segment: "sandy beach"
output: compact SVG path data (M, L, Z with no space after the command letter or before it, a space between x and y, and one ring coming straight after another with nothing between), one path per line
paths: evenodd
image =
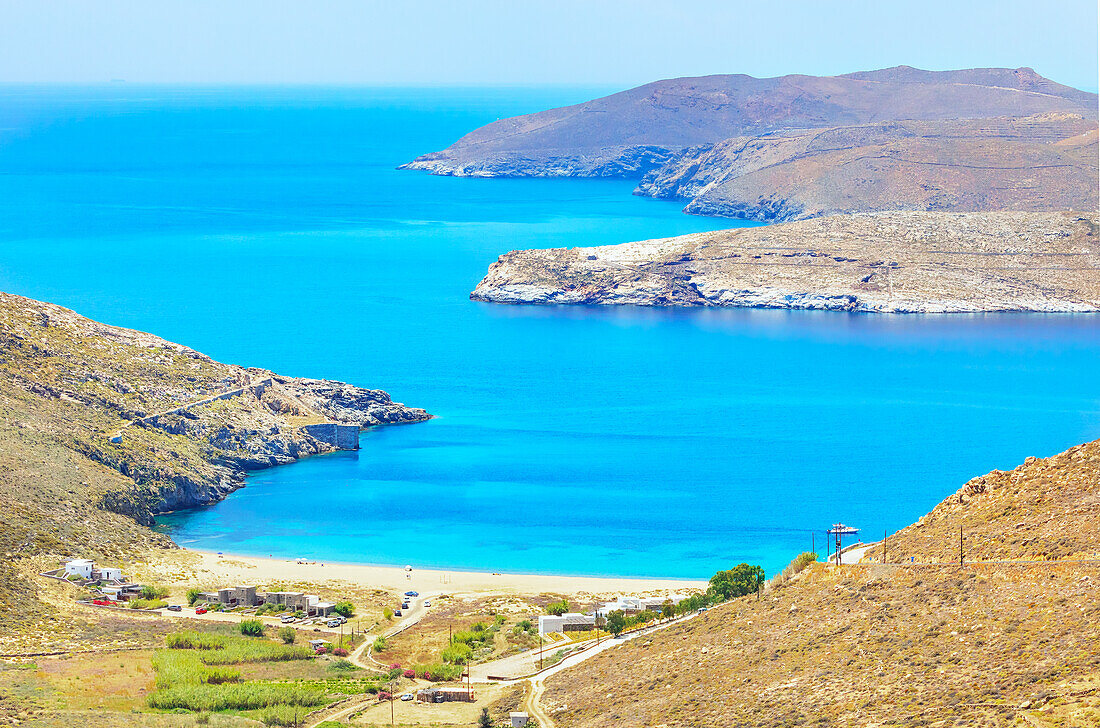
M405 570L399 567L314 561L301 563L294 559L256 557L183 549L149 561L145 568L169 583L215 585L253 584L263 586L275 583L315 584L332 588L347 584L362 589L377 589L399 592L411 589L426 593L439 593L488 595L501 594L639 594L703 588L707 585L705 580L544 575L422 569Z

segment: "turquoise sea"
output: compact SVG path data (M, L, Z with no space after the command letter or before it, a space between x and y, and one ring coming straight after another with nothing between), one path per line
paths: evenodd
M837 519L862 528L871 539L910 523L971 477L1100 437L1100 316L882 316L803 312L505 307L469 302L468 293L497 255L510 249L612 243L732 226L736 222L682 215L679 205L630 196L633 183L617 181L451 179L393 169L493 119L583 100L610 90L585 88L483 89L144 87L119 84L94 87L0 86L0 289L58 303L105 322L154 332L225 361L376 387L438 416L430 423L368 431L359 452L319 457L254 475L246 488L214 507L161 517L161 526L183 545L237 553L493 571L701 577L743 560L777 570Z

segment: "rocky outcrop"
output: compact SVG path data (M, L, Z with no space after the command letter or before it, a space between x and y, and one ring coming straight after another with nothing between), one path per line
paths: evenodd
M738 74L661 81L573 106L498 121L469 133L444 150L427 154L401 167L441 175L480 177L599 177L642 178L635 194L685 201L687 213L773 221L787 221L834 214L888 210L958 211L1019 210L1029 211L1096 210L1098 206L1097 95L1059 85L1027 68L932 72L903 67L831 77L791 76L763 79Z
M154 514L215 503L244 484L247 472L288 463L308 456L357 446L356 432L367 427L418 422L431 418L427 412L392 401L388 393L333 381L280 376L268 371L223 364L190 349L147 334L97 323L61 307L0 293L0 401L18 416L21 426L10 432L0 426L5 446L16 450L23 437L35 448L46 439L78 461L73 470L85 469L104 482L66 486L67 499L85 499L101 508L151 526ZM19 506L49 512L59 504L29 484ZM8 524L7 512L0 506L0 521Z
M933 313L996 311L1100 312L1100 217L1095 213L970 213L895 212L835 216L765 227L743 228L610 246L516 251L501 256L470 296L475 300L499 303L755 307L864 312Z
M1080 115L1059 113L1028 117L974 120L879 122L873 124L735 138L678 152L659 168L645 175L635 194L688 201L685 212L769 221L784 221L855 212L906 210L970 212L988 210L1097 210L1098 205L1097 125Z

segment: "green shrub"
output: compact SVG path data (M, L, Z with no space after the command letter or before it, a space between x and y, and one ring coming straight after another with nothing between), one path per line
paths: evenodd
M264 623L258 619L245 619L240 622L239 629L242 635L256 637L263 636L264 632Z
M569 603L564 599L548 604L545 609L548 614L559 616L569 611Z
M336 603L333 610L338 614L346 618L354 617L354 605L349 601L344 600Z
M184 631L170 634L166 637L166 646L171 649L219 649L225 646L227 639L220 635L190 631Z
M283 627L277 632L284 644L294 644L296 637L298 631L290 627Z
M427 665L417 665L414 669L417 676L436 682L456 680L462 675L463 669L461 666L442 663Z
M383 615L386 620L392 620L394 614L393 610L388 607L383 609Z
M151 601L165 599L169 594L168 588L156 585L144 585L141 590L141 595L143 599Z
M142 609L147 610L160 609L169 606L167 602L163 600L132 599L127 602L128 609Z
M458 665L465 664L469 660L472 655L472 649L469 644L457 642L446 647L440 655L444 662Z
M186 592L186 597L188 605L193 606L199 601L203 592L197 588L189 588Z
M388 644L384 636L378 636L374 641L372 645L372 651L376 653L385 652L388 647Z

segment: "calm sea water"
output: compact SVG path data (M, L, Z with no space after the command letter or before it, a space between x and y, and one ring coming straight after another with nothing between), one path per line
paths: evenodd
M247 487L217 506L159 519L181 545L251 554L498 571L701 577L744 559L777 570L836 519L862 527L871 538L908 524L972 476L1100 436L1100 318L1081 316L878 316L791 312L502 307L470 302L466 296L498 254L514 248L611 243L731 226L731 222L682 215L677 205L630 196L631 183L569 180L459 180L393 170L394 166L493 119L591 98L607 89L398 89L148 88L120 85L99 87L0 87L0 289L60 303L99 320L158 333L226 361L377 387L439 416L430 423L365 432L361 451L320 457L255 475Z

